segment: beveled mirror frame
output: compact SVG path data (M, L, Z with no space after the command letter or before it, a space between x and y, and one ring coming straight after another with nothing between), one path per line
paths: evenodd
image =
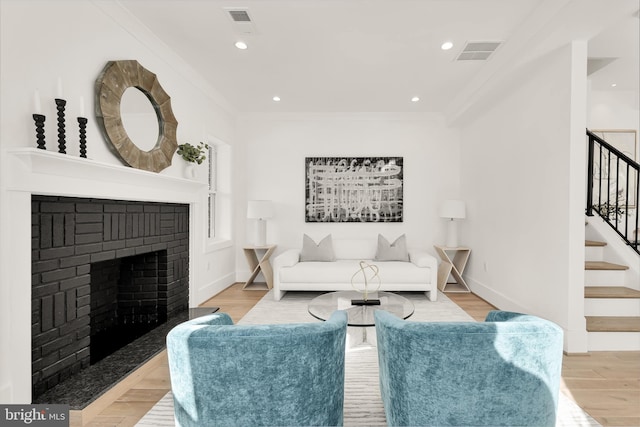
M170 97L161 86L155 74L146 69L135 60L121 60L108 62L96 81L95 89L96 93L95 104L96 117L106 139L111 145L112 151L126 164L132 167L153 172L159 172L171 165L173 156L178 147L176 135L177 121L172 111ZM123 125L120 113L120 105L123 94L129 87L135 87L144 93L151 103L156 113L159 127L157 144L150 151L143 151L130 139Z

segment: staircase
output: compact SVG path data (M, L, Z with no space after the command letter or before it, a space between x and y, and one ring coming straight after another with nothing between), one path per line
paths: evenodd
M626 286L626 272L630 267L607 261L605 255L606 242L591 240L585 240L585 312L588 336L588 351L615 351L640 350L640 291Z
M584 314L586 318L587 338L588 351L615 351L640 350L640 199L640 164L619 149L587 129L587 168L586 217Z

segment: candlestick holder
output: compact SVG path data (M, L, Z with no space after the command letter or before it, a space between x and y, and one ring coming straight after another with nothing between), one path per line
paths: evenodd
M86 126L88 121L87 118L82 117L78 117L77 120L79 124L79 130L80 152L80 157L84 158L88 157L86 155Z
M36 130L37 144L37 148L40 149L46 150L45 144L44 125L45 120L45 116L40 114L33 114L33 118L35 122Z
M58 138L58 152L61 153L66 154L65 124L65 112L66 100L56 98L55 101L57 109Z

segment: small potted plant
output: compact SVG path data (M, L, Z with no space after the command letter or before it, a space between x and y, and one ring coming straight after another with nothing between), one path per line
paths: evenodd
M177 154L181 156L187 162L200 164L206 159L205 150L209 150L209 145L201 142L196 146L189 144L191 143L186 143L178 145L178 149Z

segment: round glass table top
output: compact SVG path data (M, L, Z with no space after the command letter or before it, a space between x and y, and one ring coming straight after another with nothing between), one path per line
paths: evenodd
M352 305L351 300L363 300L362 293L354 291L339 291L326 293L315 298L309 303L308 310L311 315L321 320L327 320L335 310L343 310L347 312L348 318L348 326L356 326L365 327L374 326L374 312L378 310L383 310L391 313L405 320L412 315L414 311L414 306L412 302L406 298L396 294L388 292L374 292L369 294L368 299L380 299L380 305Z

